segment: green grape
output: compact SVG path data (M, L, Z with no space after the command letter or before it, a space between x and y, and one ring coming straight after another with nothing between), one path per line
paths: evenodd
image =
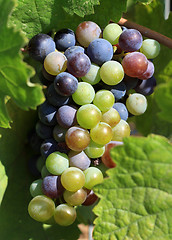
M114 23L111 23L109 24L104 28L103 33L103 38L107 40L113 45L117 44L119 39L120 34L122 33L122 29L121 28L118 24Z
M38 180L33 181L31 185L30 186L30 193L32 197L36 197L38 195L43 195L42 188L42 179L38 179Z
M77 121L81 127L88 129L90 129L97 125L100 121L102 116L102 114L98 107L97 107L93 104L87 104L80 107L77 112Z
M45 163L44 158L43 160L42 156L41 156L37 159L36 166L39 172L41 172L41 170Z
M102 156L104 154L105 150L105 146L103 144L103 146L94 142L95 141L91 140L89 145L88 146L84 151L87 155L88 157L93 158L98 158Z
M100 80L101 79L100 76L100 67L97 65L93 63L92 62L89 72L84 76L80 78L85 82L89 83L89 84L93 85L97 84Z
M69 204L61 204L57 206L54 213L54 218L57 224L58 224L62 226L68 226L72 224L74 222L76 218L76 212L75 208L72 208L74 207L67 205Z
M140 52L144 54L148 59L153 59L159 55L160 50L160 46L159 42L155 41L157 40L151 39L147 39L143 41L142 44L141 49L140 47Z
M78 87L74 94L72 94L72 97L75 103L79 104L77 105L82 105L91 103L93 101L95 94L94 87L93 89L92 85L86 82L79 82L78 85Z
M52 52L47 55L44 61L44 67L47 72L52 75L56 75L55 76L59 74L60 73L65 71L67 67L67 57L66 59L65 55L58 51L54 51L56 52Z
M69 148L74 151L81 151L85 149L88 145L90 141L90 136L88 130L85 129L77 126L75 126L68 129L66 134L65 137L66 143Z
M80 205L86 200L87 196L87 191L82 188L77 191L75 192L72 192L65 190L63 194L64 199L69 205L74 206L78 206Z
M79 168L73 167L71 167L67 169L62 173L61 178L61 182L64 188L69 191L74 192L75 192L83 187L85 182L85 177L83 171L82 172Z
M116 85L122 81L124 77L124 71L122 66L119 62L111 60L112 61L108 61L103 64L100 69L100 76L103 82L107 84L108 85Z
M47 157L46 162L46 167L49 172L54 175L61 175L63 171L69 167L69 161L67 155L63 153L58 152L54 152L52 153Z
M115 98L111 91L107 90L98 90L100 91L96 92L93 102L95 106L96 105L102 112L105 112L109 110L113 106L115 102Z
M28 206L28 211L30 216L35 220L39 222L45 222L49 220L53 215L55 210L55 206L54 201L46 196L42 195L37 195L39 196L34 197L30 202Z
M41 170L41 177L43 178L49 175L51 175L51 173L47 170L46 165L44 165Z
M113 134L112 141L122 141L123 137L127 137L130 136L130 128L129 124L125 121L121 119L119 123L113 128L112 129Z
M113 108L110 108L106 113L105 111L102 115L102 119L101 120L102 122L106 122L108 124L112 127L113 127L119 123L121 119L121 118L117 110Z
M102 122L101 122L95 126L95 127L90 130L90 136L93 141L98 144L103 145L104 145L111 141L112 137L112 130L111 126L106 123Z
M130 94L126 101L126 106L129 112L134 115L140 115L144 113L146 111L147 107L147 100L145 96L141 94L137 93L132 93L134 94ZM144 81L146 81L145 79Z
M84 187L86 187L88 189L92 189L94 186L103 182L103 175L102 173L98 168L94 167L90 167L88 168L84 171L85 177L85 182Z

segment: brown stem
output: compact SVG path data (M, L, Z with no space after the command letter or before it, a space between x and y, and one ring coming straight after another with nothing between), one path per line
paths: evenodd
M143 36L153 39L157 40L159 43L164 45L167 46L167 47L172 49L172 39L165 36L148 28L135 23L128 20L124 18L121 18L119 22L117 23L121 26L124 26L128 28L132 28L136 29L141 32Z

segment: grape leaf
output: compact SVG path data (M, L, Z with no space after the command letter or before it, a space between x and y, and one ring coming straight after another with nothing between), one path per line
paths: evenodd
M132 137L124 139L124 145L115 147L111 151L111 155L117 164L116 168L107 171L109 178L105 179L103 183L94 188L95 193L100 197L100 202L94 209L94 213L99 217L95 219L94 240L106 239L121 240L157 240L166 240L172 239L172 147L169 143L166 138L156 135L149 135L147 138L143 137Z
M157 88L155 88L155 91L151 98L148 98L148 110L141 116L135 118L136 126L142 134L146 135L151 132L164 135L168 137L170 136L172 130L171 117L171 113L172 105L170 99L170 95L172 72L172 51L168 48L162 45L161 46L161 50L159 56L155 58L153 62L155 66L155 73L154 75L157 81ZM161 33L171 38L172 38L172 27L171 23L172 19L172 14L170 14L168 20L164 20L164 13L162 7L161 1L154 0L150 5L146 6L140 4L136 5L134 9L128 14L131 20L136 22L151 29Z
M2 134L2 138L0 140L0 160L6 169L6 173L8 177L8 186L4 195L1 206L0 211L0 227L1 239L12 240L10 239L17 240L21 239L30 240L52 240L57 239L61 240L64 239L68 240L70 239L74 240L78 239L80 232L77 226L77 222L70 226L66 228L56 225L48 228L44 228L42 224L35 221L29 216L27 209L31 197L29 192L29 188L32 181L35 180L31 175L28 168L28 161L31 156L32 158L32 151L28 145L28 141L27 137L29 132L35 125L37 119L35 111L23 111L16 107L15 103L9 102L8 107L10 113L14 120L13 124L11 129L6 129L0 128L0 134ZM0 198L2 198L2 193L0 190ZM73 234L69 234L70 231Z
M0 41L0 126L6 128L11 126L9 125L10 117L6 109L5 104L10 96L16 104L23 109L27 110L30 108L35 109L37 105L41 104L44 98L41 85L36 85L29 82L29 77L33 75L34 70L25 64L22 60L21 52L19 54L20 48L25 44L25 40L18 31L17 33L13 28L8 28L7 25L8 16L11 12L14 6L15 1L8 0L6 1L0 1L0 7L1 11L0 18L0 30L1 34Z

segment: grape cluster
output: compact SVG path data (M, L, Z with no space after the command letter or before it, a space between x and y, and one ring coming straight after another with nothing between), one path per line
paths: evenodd
M153 59L158 55L160 48L158 41L150 39L143 40L141 33L134 29L122 29L118 24L110 23L103 30L95 23L88 20L79 24L75 32L70 29L63 29L55 33L54 39L47 34L38 34L29 41L28 50L30 56L43 64L40 79L46 87L45 95L46 99L44 103L38 107L38 114L39 120L36 125L36 131L31 138L31 144L37 153L40 149L41 155L36 162L37 166L41 173L41 177L30 185L30 192L33 198L29 203L28 210L31 217L40 222L51 224L56 223L66 227L76 220L76 205L92 205L97 199L92 188L103 181L103 173L92 163L101 160L108 167L116 166L108 154L111 147L122 144L123 137L130 136L130 127L127 122L128 116L144 114L148 104L145 96L152 94L155 86L154 69Z

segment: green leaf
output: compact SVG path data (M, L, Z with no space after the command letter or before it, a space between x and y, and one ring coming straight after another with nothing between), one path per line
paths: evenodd
M28 166L28 161L30 157L33 157L32 152L28 144L28 134L35 125L37 119L35 111L28 111L26 112L21 110L14 105L11 101L8 106L10 113L14 120L14 122L11 129L4 129L0 128L0 134L2 134L2 138L0 140L0 160L6 169L6 173L8 177L8 186L6 190L5 194L3 198L0 210L0 227L1 239L12 240L10 239L17 240L21 239L28 240L52 240L56 239L60 240L64 239L69 240L71 239L74 240L78 239L80 232L77 226L77 222L67 228L56 225L51 227L51 226L44 228L42 224L35 221L29 216L27 209L29 202L31 198L29 190L30 185L34 179L29 171ZM4 175L3 171L1 177ZM69 234L70 231L73 234Z
M170 93L171 89L172 69L172 51L168 48L162 45L161 46L161 50L159 56L156 57L153 62L155 66L155 73L154 75L157 81L157 86L154 93L151 97L148 97L148 110L141 116L135 118L136 126L142 134L146 135L151 132L164 135L168 137L170 136L172 130L171 117L171 102ZM168 20L164 20L164 14L161 2L155 0L147 6L138 4L136 6L128 15L132 21L147 27L160 33L172 38L172 29L171 24L172 18L172 14L170 14Z
M42 91L42 87L39 85L35 85L30 82L29 83L29 79L34 73L33 69L26 65L22 60L22 56L20 52L20 48L25 44L26 40L22 37L20 33L15 31L13 28L8 28L7 25L8 16L11 12L14 6L15 1L10 0L4 1L0 0L0 7L1 11L0 18L0 31L1 35L0 42L0 126L5 128L10 127L9 122L11 117L9 116L5 106L7 96L12 98L15 103L22 109L27 110L30 108L35 109L37 105L41 104L44 98Z
M101 199L98 205L94 208L94 212L99 217L95 220L94 239L96 240L105 239L122 240L158 240L166 240L172 239L172 146L168 142L166 138L156 135L151 135L146 138L142 137L136 137L124 138L124 146L118 146L112 149L111 152L113 159L117 164L116 168L107 171L109 177L102 184L95 187L94 191Z

